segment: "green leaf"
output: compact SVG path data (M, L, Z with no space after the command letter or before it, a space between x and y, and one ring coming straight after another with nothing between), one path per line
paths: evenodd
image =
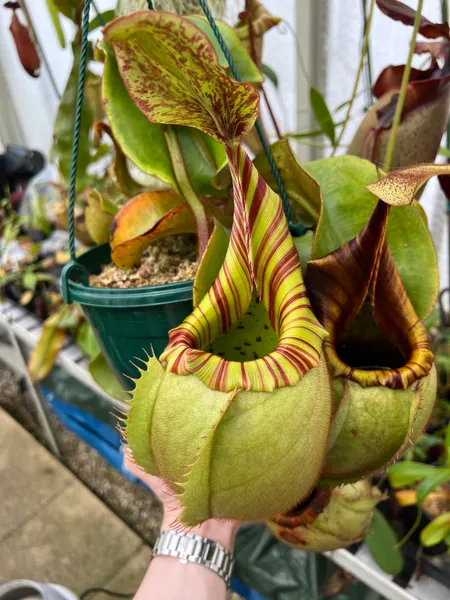
M285 134L284 137L292 139L302 139L306 138L317 137L324 134L322 130L313 130L308 132L293 133L295 132ZM339 126L343 124L343 120L339 122L335 123L335 127Z
M417 488L417 503L422 504L426 497L439 486L448 481L450 481L450 469L445 469L437 467L434 467L435 473L427 476L420 484Z
M304 235L295 237L293 238L294 244L296 248L300 258L301 267L304 274L306 270L307 263L311 258L312 251L314 238L314 233L309 230Z
M261 70L263 75L272 82L272 83L277 89L279 86L279 82L278 77L276 73L272 68L265 64L262 64Z
M294 219L308 226L315 225L319 218L322 202L322 198L320 186L316 180L300 162L291 147L288 140L281 140L271 145L272 154L281 176L286 192L291 204ZM263 151L254 159L254 164L266 182L275 192L280 193L266 156Z
M314 137L318 137L324 134L322 130L312 130L312 131L300 133L289 133L285 134L285 137L292 139L300 139Z
M321 130L330 140L333 145L335 142L335 125L332 116L323 96L316 88L310 88L310 102L316 120Z
M93 358L100 354L101 350L95 337L92 327L87 323L83 323L80 327L77 333L76 340L77 345L83 354L87 357L92 359Z
M219 21L215 22L223 38L241 78L242 82L255 83L259 83L263 81L261 74L244 47L237 34L231 27ZM207 35L215 50L219 59L219 65L226 67L230 66L206 18L198 15L193 15L186 17Z
M115 11L114 9L108 10L95 16L92 20L89 25L89 31L91 32L100 27L102 27L105 25L115 17Z
M78 10L80 6L79 0L52 0L55 6L62 14L70 19L76 23Z
M175 175L168 151L164 135L160 127L149 122L136 106L130 97L123 83L120 75L112 46L101 41L97 47L105 53L105 62L103 80L103 95L106 113L115 137L126 155L133 162L144 172L156 177L171 185L176 185Z
M447 425L445 438L446 458L446 463L448 468L450 468L450 423Z
M110 368L103 355L100 353L90 361L88 365L88 369L95 382L111 397L117 399L123 399L125 394L122 387Z
M79 69L80 65L80 50L74 43L73 48L74 61L59 107L54 128L53 139L52 158L58 160L58 165L65 183L69 182L72 156L72 148ZM84 187L87 169L90 162L90 132L93 122L93 112L89 102L83 104L78 160L77 177L79 187ZM89 81L89 73L86 77Z
M159 125L150 123L133 102L122 81L112 47L104 42L99 44L99 49L105 53L105 62L103 82L103 95L105 103L105 110L114 135L126 156L143 171L169 184L177 190L177 181L163 130ZM177 131L179 142L191 183L197 193L204 195L221 195L209 184L216 174L227 163L223 146L210 137L197 130L191 128L179 127Z
M34 291L36 287L37 283L37 277L35 273L32 271L28 270L24 272L24 273L22 281L25 288Z
M377 180L378 176L375 165L366 160L351 156L340 156L335 158L323 159L306 164L305 167L320 184L323 197L323 205L316 233L312 258L319 258L350 241L364 228L377 202L376 198L367 191L364 186ZM434 308L439 288L439 275L435 248L429 231L423 219L417 204L413 202L411 206L391 207L387 231L387 237L391 253L407 293L419 318L425 319Z
M422 530L420 537L422 545L428 547L435 545L443 541L447 537L450 532L450 512L443 513L437 517Z
M60 18L59 11L54 2L54 0L46 0L49 13L52 20L55 31L57 35L58 41L62 49L66 49L66 42L64 32L61 23Z
M190 177L191 183L196 191L202 195L212 195L216 197L222 195L210 183L215 176L226 164L226 156L224 147L211 137L196 129L185 127L175 127L185 166Z
M130 405L130 409L127 419L127 423L126 436L133 453L133 458L138 465L145 469L148 473L159 474L153 462L152 453L149 451L150 447L150 435L153 413L159 389L165 372L158 360L154 356L148 359L147 367L140 372L140 377L135 380L140 392L144 395L145 401L141 403L135 395Z
M417 447L421 447L425 451L431 448L442 444L442 439L437 435L433 435L424 433L418 441L415 449L417 450Z
M388 574L395 575L399 574L403 568L403 558L400 550L396 548L397 540L396 536L391 527L379 510L375 509L374 516L371 528L365 540L368 547L374 559L380 567Z
M105 210L105 200L98 190L94 189L89 193L88 200L88 204L85 210L85 221L87 230L93 241L97 244L107 243L109 241L111 225L112 225L114 216L118 211L117 207L114 208L117 210ZM112 203L108 203L107 206Z
M394 464L387 468L391 484L395 488L406 486L416 482L435 473L435 467L421 463L405 461Z
M450 149L448 149L445 147L441 146L439 149L439 150L438 154L445 157L446 158L450 158Z
M205 252L203 256L195 278L193 291L194 299L194 306L197 306L214 282L225 259L228 248L230 236L230 232L219 222L215 221L214 229L209 241Z
M144 11L117 18L104 29L104 41L113 44L120 72L128 92L148 120L159 124L182 125L196 128L213 137L219 142L233 144L251 131L257 117L259 104L259 94L252 86L238 82L227 76L207 36L187 20L176 15L157 11Z

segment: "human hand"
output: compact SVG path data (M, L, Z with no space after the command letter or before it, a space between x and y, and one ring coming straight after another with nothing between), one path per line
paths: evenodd
M163 479L148 474L139 466L134 461L130 450L126 447L125 451L124 464L125 468L145 483L154 493L162 503L164 512L162 521L161 530L170 529L188 529L180 524L179 520L182 510L180 502L176 497L174 493ZM201 525L189 528L189 532L211 539L220 543L230 550L233 550L235 537L240 524L238 521L215 519L210 519Z

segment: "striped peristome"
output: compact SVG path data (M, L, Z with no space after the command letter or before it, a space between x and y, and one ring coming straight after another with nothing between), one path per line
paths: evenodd
M312 312L302 277L298 254L291 238L280 199L264 181L241 145L226 149L233 179L234 199L234 219L228 252L218 275L210 290L180 326L170 332L168 345L160 360L167 361L167 370L181 375L194 374L212 389L223 391L238 389L258 391L272 391L277 388L295 385L304 374L319 365L322 342L326 334ZM275 350L266 356L247 362L229 361L202 349L243 317L249 305L255 289L266 310L278 340Z

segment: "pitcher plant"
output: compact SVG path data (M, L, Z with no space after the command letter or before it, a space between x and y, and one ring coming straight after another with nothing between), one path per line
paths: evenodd
M170 332L168 345L160 357L151 356L140 368L124 430L136 462L148 472L163 477L180 500L183 509L181 524L190 527L212 517L252 520L268 519L304 502L319 483L333 485L356 480L390 462L423 429L432 406L435 390L433 358L425 330L404 288L385 239L390 205L403 206L413 203L417 180L402 172L374 184L368 189L380 199L365 227L354 239L327 255L309 261L304 282L296 247L290 234L280 197L265 183L240 142L251 131L258 116L259 96L254 87L230 78L207 35L189 19L164 12L144 11L115 19L104 31L104 38L116 60L121 79L140 114L166 132L174 126L197 129L223 146L232 178L234 215L230 234L218 220L206 246L194 286L194 309L181 325ZM372 312L376 327L388 338L388 350L379 364L356 364L344 346L348 327L359 312ZM378 331L369 345L369 363L380 347Z

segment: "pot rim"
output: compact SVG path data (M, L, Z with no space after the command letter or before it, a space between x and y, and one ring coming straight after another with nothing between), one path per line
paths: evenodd
M70 297L70 301L79 303L84 306L116 308L127 308L164 305L165 304L192 301L193 280L182 281L166 284L133 288L111 288L91 287L75 281L70 274L67 283ZM87 269L89 273L95 272L101 265L108 261L110 254L109 244L103 244L90 249L77 258L77 262Z

